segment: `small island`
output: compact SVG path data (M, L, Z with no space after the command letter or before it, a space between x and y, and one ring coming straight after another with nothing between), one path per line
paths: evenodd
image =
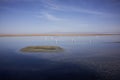
M19 51L26 52L58 52L63 51L63 48L62 48L58 46L29 46L24 48L23 48Z

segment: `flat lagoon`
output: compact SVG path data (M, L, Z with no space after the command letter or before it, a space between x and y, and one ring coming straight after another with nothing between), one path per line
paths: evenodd
M119 76L120 72L120 44L118 43L113 43L115 42L119 42L120 38L119 34L118 36L113 35L111 36L62 36L39 36L11 37L0 37L0 80L119 80L120 78ZM22 52L20 50L28 46L58 46L64 49L64 51L60 52L33 52Z

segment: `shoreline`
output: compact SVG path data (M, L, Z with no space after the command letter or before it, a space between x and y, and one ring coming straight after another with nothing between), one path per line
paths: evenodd
M0 34L0 37L18 37L31 36L107 36L116 35L120 35L120 34Z

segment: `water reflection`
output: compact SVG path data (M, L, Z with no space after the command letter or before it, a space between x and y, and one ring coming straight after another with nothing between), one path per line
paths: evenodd
M80 65L69 63L58 62L47 60L37 58L36 60L36 58L21 56L20 55L18 59L14 58L13 57L16 57L14 56L13 55L12 59L12 60L8 58L9 59L8 62L4 62L4 64L0 64L4 67L1 67L0 72L0 76L1 74L0 79L3 80L1 79L8 80L6 79L10 80L14 80L12 79L19 80L23 79L26 80L32 80L36 79L45 80L62 80L60 79L65 80L65 79L72 80L79 80L81 79L88 80L90 79L95 80L99 78L100 78L100 74L99 76L98 73L93 70L89 69L90 68L83 65ZM9 65L7 64L10 63Z

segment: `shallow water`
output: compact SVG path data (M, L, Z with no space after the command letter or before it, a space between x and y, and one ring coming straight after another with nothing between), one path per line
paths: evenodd
M28 37L0 37L0 80L49 80L81 80L79 79L86 80L116 80L120 79L119 75L120 73L120 43L112 43L115 42L120 41L120 36L114 36L96 36L68 37L54 37L50 36ZM20 49L27 46L43 46L41 45L46 45L59 46L63 48L64 48L64 52L54 53L41 52L37 53L26 53L20 52Z

